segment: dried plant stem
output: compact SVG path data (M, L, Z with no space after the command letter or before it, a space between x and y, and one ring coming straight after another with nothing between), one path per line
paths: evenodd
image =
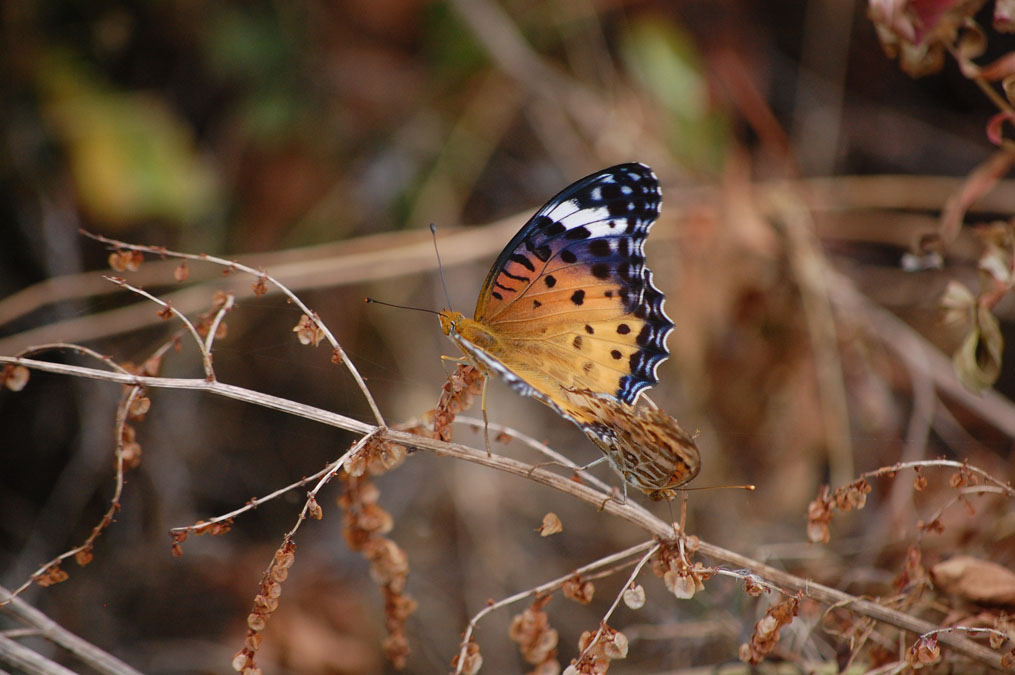
M285 541L291 541L302 523L306 518L311 505L319 491L327 484L344 465L349 458L364 447L370 441L385 431L384 427L376 427L362 437L347 451L337 460L331 463L324 474L318 481L314 488L308 492L307 499L293 527L285 536Z
M611 574L618 569L633 563L627 559L644 551L648 551L638 566L639 571L645 561L660 547L654 539L616 553L612 554L539 586L510 596L489 604L472 617L467 627L462 640L455 675L460 675L464 666L468 648L479 621L489 613L517 602L549 593L559 588L562 584L578 575L583 576L619 562L622 564L606 573Z
M545 444L511 427L496 423L485 423L482 419L461 415L455 417L456 422L479 430L488 425L489 430L499 435L502 434L518 441L551 459L553 463L575 470L583 480L606 492L612 491L612 486L586 471L586 466L579 465L560 453L554 450Z
M19 634L42 637L68 651L94 671L108 675L141 675L138 671L97 647L65 629L47 616L20 599L14 597L6 588L0 587L0 605L9 613L28 626L31 630L19 631ZM0 639L0 663L19 665L8 658L14 655L15 647L19 648L18 653L24 655L22 651L28 649L9 639ZM48 661L52 668L45 670L31 670L26 668L27 672L59 673L72 672ZM9 637L13 632L5 632Z
M603 631L603 626L607 624L611 616L618 606L626 590L632 585L644 566L659 549L661 545L658 543L644 554L635 566L625 583L615 597L613 602L602 618L596 633L579 656L580 660L597 642L602 635Z
M193 254L174 251L158 246L132 244L81 230L81 234L93 239L120 249L139 251L155 255L212 263L225 267L227 271L238 270L246 273L257 279L271 284L277 288L308 317L313 321L331 345L335 353L353 377L371 409L378 426L386 426L383 417L373 397L360 374L325 323L293 292L270 275L264 272L237 262L205 254ZM148 297L165 306L163 302L149 295Z
M962 469L974 474L1010 498L1015 499L1015 489L1009 484L996 479L986 472L979 468L965 463L952 460L937 459L902 462L861 474L862 479L889 476L902 470L932 467ZM983 488L974 488L973 491L984 491Z
M85 557L77 559L82 566L90 561L91 551L97 538L112 524L115 515L119 508L124 485L125 462L124 457L124 431L132 403L142 390L141 386L135 385L129 389L118 407L116 423L116 439L114 493L106 511L83 543L54 557L35 570L28 579L10 593L10 599L14 598L34 583L40 576L51 570L55 570L62 561L80 554ZM0 608L8 602L0 599ZM105 362L109 360L96 354Z
M600 491L529 464L462 445L388 429L383 431L384 438L406 446L430 451L437 455L468 461L534 481L586 502L595 507L625 520L651 535L666 539L673 537L673 524L660 519L632 501L622 504ZM378 432L379 427L334 413L241 387L198 379L184 379L140 376L0 355L0 363L21 365L37 370L154 388L159 387L202 391L285 412L364 435ZM736 568L746 569L790 592L802 592L805 596L826 604L839 604L857 613L919 635L940 627L906 614L791 574L730 550L701 541L698 550L700 554ZM947 633L940 636L940 643L993 668L1000 668L1000 655L962 636ZM942 459L937 464L946 465Z
M337 461L329 464L319 471L313 474L272 492L262 497L252 498L245 505L234 510L199 522L192 525L175 527L170 529L170 534L187 533L202 529L207 526L226 521L232 520L238 516L280 496L292 490L303 486L321 477L330 472L336 464L341 465L350 454L346 453Z
M149 300L163 308L182 321L194 340L201 354L203 368L207 379L211 381L216 380L213 369L211 353L192 322L183 314L166 302L147 292L128 283L122 278L104 275L103 278Z
M220 324L224 317L233 307L235 300L235 294L228 293L225 300L219 308L214 317L208 329L208 333L205 339L204 346L204 351L211 354L215 338Z
M16 356L24 358L34 354L48 351L67 350L75 352L98 360L119 372L125 374L131 374L124 368L108 356L99 353L89 348L79 345L68 343L58 342L28 347Z

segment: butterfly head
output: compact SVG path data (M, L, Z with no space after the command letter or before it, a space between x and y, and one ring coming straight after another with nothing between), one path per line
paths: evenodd
M461 346L461 340L488 351L496 341L493 335L479 322L469 318L459 312L448 310L442 310L439 315L442 332L450 337Z

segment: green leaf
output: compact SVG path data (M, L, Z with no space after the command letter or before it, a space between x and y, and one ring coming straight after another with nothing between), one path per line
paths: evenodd
M718 170L726 153L728 131L727 118L711 105L708 83L704 73L704 65L692 38L672 22L654 17L637 20L622 37L621 52L625 63L635 78L660 104L667 114L667 139L674 154L691 169L710 171Z
M129 93L114 90L65 53L53 53L38 65L37 80L47 121L66 149L76 194L83 210L93 219L109 227L116 227L151 219L180 223L191 223L209 214L217 202L218 185L214 171L199 155L190 129L157 95L145 93Z

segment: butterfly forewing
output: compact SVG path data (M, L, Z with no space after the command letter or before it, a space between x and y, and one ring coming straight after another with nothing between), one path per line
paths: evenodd
M539 376L540 363L555 370L550 379L565 387L601 392L632 404L642 390L657 383L656 368L669 354L664 343L674 325L663 310L663 294L653 286L651 273L645 265L643 243L659 212L661 200L658 180L648 167L634 163L615 166L579 180L554 197L528 221L496 260L481 291L474 318L506 341L502 352L494 355L525 378L526 372Z

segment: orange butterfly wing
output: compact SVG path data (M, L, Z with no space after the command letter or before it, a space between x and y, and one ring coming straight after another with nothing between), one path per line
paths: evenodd
M675 325L663 311L664 295L652 284L652 274L645 265L643 243L659 212L661 198L658 180L647 166L631 163L605 169L571 184L539 210L509 243L494 264L480 292L474 319L497 339L487 349L505 368L575 415L566 401L568 390L585 390L614 397L627 404L634 404L642 390L657 383L656 367L669 356L665 341Z

